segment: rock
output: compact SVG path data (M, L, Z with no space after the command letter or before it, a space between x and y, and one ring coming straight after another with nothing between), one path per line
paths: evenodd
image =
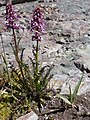
M18 4L26 2L37 1L35 0L12 0L13 5L14 4ZM0 6L2 6L6 5L6 2L10 1L8 0L0 0Z
M0 7L4 5L5 5L5 0L0 0Z
M65 37L59 37L56 39L56 43L61 44L65 44L66 42L64 38Z
M56 89L61 89L62 86L65 81L66 79L67 81L68 75L65 75L55 74L51 80L50 81L49 85L47 85L51 88Z
M78 48L76 49L78 54L82 56L80 57L82 58L78 59L79 64L81 61L81 64L82 62L85 68L86 70L86 68L90 69L90 54L89 56L90 49L90 45L88 45L84 48Z
M86 108L86 107L81 104L79 106L79 112L76 113L79 115L84 115L90 111Z
M81 70L83 73L85 69L83 64L80 62L74 62L75 66L80 70Z
M22 117L15 119L18 120L38 120L38 116L32 111L31 112L23 116L20 116Z
M46 17L46 20L51 20L51 18L50 17Z
M83 87L80 92L81 94L87 92L85 91L90 91L89 81L90 77L90 5L89 0L55 0L55 2L49 2L47 3L44 1L38 3L38 1L34 2L32 0L15 0L12 2L17 2L17 3L26 1L26 3L21 4L16 4L15 7L17 11L21 14L21 21L20 21L24 27L24 31L23 33L20 29L20 33L17 36L21 37L20 48L20 53L22 48L25 48L24 56L24 60L30 63L28 59L28 56L33 57L32 52L32 46L34 43L32 40L32 34L29 32L28 23L30 19L31 21L32 11L36 6L40 5L43 10L44 10L45 16L45 22L47 34L43 36L42 35L43 39L40 43L39 41L40 49L40 54L39 58L43 65L51 64L55 65L52 71L51 71L54 75L52 79L51 84L56 88L60 87L61 88L63 93L65 93L68 89L68 84L70 83L74 89L75 86L81 76L81 74L84 68L85 74L84 79L84 84L81 85L85 87ZM5 49L8 54L9 52L9 56L7 56L8 60L12 61L14 64L14 57L13 57L11 48L9 44L12 38L11 33L12 32L3 32L3 37ZM0 7L0 16L3 20L4 18L5 12L5 7ZM2 48L0 45L0 53L2 52ZM27 1L32 1L32 2L27 3ZM0 29L2 29L2 27L0 24ZM4 1L2 0L1 0L0 3ZM1 37L0 39L0 44L1 42ZM64 85L61 87L62 83ZM55 85L54 83L55 80Z
M78 83L78 81L82 78L80 77L81 78L77 77L76 78L75 80L75 76L73 76L73 78L66 81L62 86L60 94L70 94L69 91L69 84L71 86L72 94L75 88ZM87 75L84 75L82 82L78 91L78 94L76 95L86 94L84 93L89 92L90 84L90 77L89 79ZM79 73L80 75L80 72Z
M65 37L66 37L70 38L71 34L71 31L69 30L62 30L61 33L62 36Z

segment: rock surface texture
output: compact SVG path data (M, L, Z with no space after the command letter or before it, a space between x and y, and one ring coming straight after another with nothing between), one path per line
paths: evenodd
M82 94L87 92L90 91L90 0L55 0L53 3L51 0L51 2L40 0L37 1L20 4L16 4L15 7L17 11L21 14L20 23L22 24L23 28L18 34L21 38L20 49L25 48L24 58L28 63L28 56L32 56L32 44L35 44L34 43L31 39L31 34L29 30L28 23L30 20L32 15L32 11L36 6L40 5L44 11L45 13L46 28L47 34L43 35L43 39L40 43L40 52L41 54L39 59L43 61L43 65L48 64L54 64L54 70L53 68L52 72L54 75L50 83L50 86L52 86L56 89L57 88L61 88L61 93L63 93L67 94L69 89L68 88L69 84L71 85L72 89L72 91L75 87L75 86L82 76L82 72L84 71L83 81L78 94ZM3 32L2 35L4 41L4 45L7 53L8 53L7 58L9 60L14 63L14 57L13 57L11 48L9 44L12 38L11 33L5 32ZM1 6L3 7L0 7L0 18L3 19L5 14L5 6ZM0 52L2 52L1 39L0 37Z

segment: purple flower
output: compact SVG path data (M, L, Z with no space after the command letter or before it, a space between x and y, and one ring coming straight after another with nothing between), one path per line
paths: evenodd
M39 40L40 42L41 38L41 35L45 33L44 26L45 26L44 17L44 13L39 7L37 8L33 11L33 15L31 21L31 31L34 32L34 36L32 36L32 40Z
M37 32L34 33L36 34L32 36L32 40L34 41L35 40L41 41L41 35Z
M18 18L21 16L17 15L17 14L14 9L12 4L11 3L7 3L6 8L6 26L8 30L10 28L15 29L19 29L20 27L19 23L18 22Z

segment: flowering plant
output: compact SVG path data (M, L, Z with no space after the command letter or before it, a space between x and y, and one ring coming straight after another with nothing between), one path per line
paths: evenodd
M51 74L50 76L50 71L52 70L53 66L54 65L48 66L50 65L44 66L42 67L39 62L39 43L41 40L42 36L45 32L44 27L45 23L44 22L44 13L39 7L34 10L33 13L32 19L30 24L31 28L31 30L34 34L32 36L32 41L35 40L36 44L36 46L33 46L32 52L33 52L34 59L30 57L29 57L31 64L32 62L31 66L30 66L24 62L23 57L24 49L22 49L21 54L20 56L19 53L19 39L18 41L15 33L16 33L15 29L19 29L19 26L17 26L16 21L18 21L18 18L12 6L12 4L7 4L6 9L6 16L7 24L6 22L7 29L11 29L13 34L12 33L13 39L13 44L12 42L10 43L15 57L16 63L17 61L17 66L14 66L11 62L10 67L10 72L8 69L7 61L5 55L3 58L5 62L7 70L6 68L6 70L9 77L8 85L7 84L8 91L6 88L7 93L9 97L9 101L13 100L11 104L10 102L10 106L12 111L10 117L10 119L13 119L14 114L17 114L18 116L18 112L21 108L21 111L25 111L30 110L31 101L34 101L37 105L40 113L41 111L41 107L44 99L48 98L47 89L48 82L49 82L53 75Z
M41 40L43 34L45 34L44 25L45 25L44 18L44 12L40 9L42 8L38 7L33 11L33 14L31 22L31 31L35 33L34 34L31 39L36 41L36 46L33 46L33 50L34 60L30 57L29 57L32 63L33 71L33 77L32 81L34 82L34 91L32 97L37 104L38 104L39 112L40 112L41 105L43 97L45 99L47 95L47 87L48 83L52 77L54 75L50 75L50 71L52 70L53 66L54 65L49 66L49 65L42 67L40 67L38 57L39 51L38 47L39 49L39 43ZM47 70L45 69L48 67L50 67ZM45 71L46 70L46 73Z

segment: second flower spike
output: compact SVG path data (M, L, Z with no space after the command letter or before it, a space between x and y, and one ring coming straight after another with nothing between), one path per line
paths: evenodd
M40 9L42 8L38 7L34 9L36 10L33 11L33 15L31 21L31 31L34 32L34 35L32 36L32 40L35 40L38 41L36 40L40 41L41 39L41 35L45 33L44 27L45 25L44 16L44 12Z

